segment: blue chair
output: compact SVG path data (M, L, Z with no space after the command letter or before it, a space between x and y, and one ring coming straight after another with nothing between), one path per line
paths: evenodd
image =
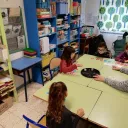
M54 58L52 59L51 60L49 66L49 68L51 80L53 79L53 73L51 72L59 71L60 63L61 63L61 59L59 58Z
M32 128L47 128L46 125L46 116L45 115L40 118L38 122L36 122L32 120L24 115L23 114L23 118L27 121L26 128L29 128L29 126Z

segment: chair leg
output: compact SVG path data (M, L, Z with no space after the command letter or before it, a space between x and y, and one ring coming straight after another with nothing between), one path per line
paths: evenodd
M27 121L26 128L29 128L29 125Z
M26 74L24 70L23 75L24 79L24 83L25 95L26 103L28 100L27 93L27 89L26 78Z
M49 66L50 77L51 81L53 79L52 72L50 69L50 68Z

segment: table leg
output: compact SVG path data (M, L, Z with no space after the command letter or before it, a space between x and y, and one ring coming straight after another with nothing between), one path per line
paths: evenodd
M28 68L27 72L29 83L31 83L30 74L29 70Z
M27 89L26 76L25 71L23 71L24 84L25 94L26 103L28 100L27 93Z

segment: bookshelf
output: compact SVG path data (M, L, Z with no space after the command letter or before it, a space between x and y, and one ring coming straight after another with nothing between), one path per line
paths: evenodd
M74 43L78 44L77 45L76 53L79 55L80 39L80 12L81 0L62 0L64 1L56 0L47 0L49 1L35 0L32 1L28 0L24 0L24 6L25 12L26 22L28 37L29 47L37 51L37 55L38 57L42 57L42 64L44 60L45 62L46 60L41 56L44 56L44 54L48 54L52 52L56 53L56 57L60 57L63 51L63 49L65 45L69 45L74 46ZM49 48L49 50L47 53L43 53L41 52L40 39L44 37L48 37L49 39L49 44L51 45L55 45L55 47L53 48ZM46 27L47 26L50 26L54 31L47 33L41 34L44 32L39 28L44 27L44 23ZM35 68L33 70L33 77L36 81L40 83L38 80L41 75L39 75L39 71ZM45 65L43 68L48 66ZM44 12L46 13L44 16ZM78 12L76 11L79 10Z
M7 53L6 53L8 57L6 58L9 58L3 61L2 59L0 62L1 62L7 65L6 69L5 67L4 70L0 72L0 75L4 77L1 78L5 79L5 78L9 78L11 80L7 80L7 83L11 83L10 84L5 84L5 86L1 86L0 94L0 98L1 100L3 95L3 97L7 96L12 92L13 92L15 100L17 101L17 94L16 87L15 87L13 75L11 63L9 55L9 51L8 47L5 33L4 26L1 13L1 9L0 12L0 34L2 46L3 44L7 50ZM6 83L6 79L5 81L5 83ZM3 87L3 91L2 89Z

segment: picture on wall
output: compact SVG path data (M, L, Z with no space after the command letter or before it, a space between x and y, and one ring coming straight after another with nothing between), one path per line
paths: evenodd
M98 26L100 30L108 31L119 32L123 32L128 31L128 0L100 0L99 16L99 19L97 25Z
M8 46L10 52L12 53L16 51L19 51L25 48L26 46L25 34L23 20L22 13L22 9L19 7L15 8L1 8L2 17L4 25L5 32Z

